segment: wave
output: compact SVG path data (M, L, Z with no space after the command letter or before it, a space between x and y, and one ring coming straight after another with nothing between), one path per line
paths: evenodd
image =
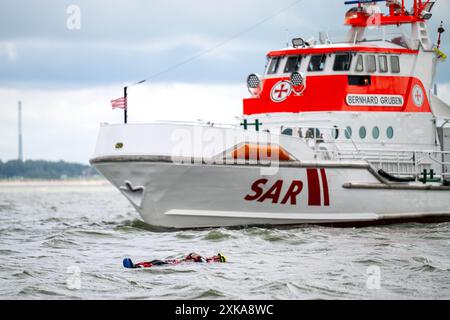
M225 293L222 292L214 289L209 289L207 290L202 292L198 295L191 298L191 299L196 300L203 300L216 299L220 299L226 297Z
M132 219L134 220L126 220L119 223L118 224L114 229L114 230L119 231L133 231L133 229L142 230L158 233L169 232L175 232L179 230L174 229L155 226L150 225L141 220L137 219Z
M223 231L219 230L214 230L209 232L201 239L208 241L213 241L217 242L229 239L230 238L232 238L232 235Z

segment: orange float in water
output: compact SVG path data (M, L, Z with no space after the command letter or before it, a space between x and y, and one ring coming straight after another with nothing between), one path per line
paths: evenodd
M231 154L233 159L257 160L286 161L291 161L293 160L289 153L283 148L277 145L269 145L249 144L245 144L233 150Z

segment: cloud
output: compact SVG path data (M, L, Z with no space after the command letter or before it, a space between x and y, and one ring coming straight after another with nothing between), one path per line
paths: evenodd
M16 51L16 47L15 45L11 43L7 43L6 46L7 56L10 61L12 61L16 60L17 55Z
M343 5L341 0L322 0L310 1L280 0L275 3L271 0L231 0L224 2L204 0L189 1L179 0L140 0L118 1L99 0L95 1L79 0L24 0L20 1L6 1L0 5L0 43L11 43L15 48L0 55L0 85L13 86L28 83L38 84L57 83L69 85L104 85L118 82L137 81L150 74L154 74L200 53L207 52L201 58L193 60L179 69L175 81L172 74L158 77L157 81L210 82L241 82L248 73L260 72L264 66L265 54L270 50L286 46L290 38L299 36L308 39L313 35L317 39L319 31L329 31L332 39L345 34L348 28L343 26L343 17L348 7ZM435 40L437 27L441 20L449 21L449 1L438 1L434 11L435 16L430 23L430 33ZM70 5L78 5L81 11L81 30L70 30L66 27L68 18L67 9ZM441 64L438 74L439 81L450 82L450 63ZM443 35L443 52L450 52L450 31Z
M0 86L16 86L33 84L38 86L50 83L58 83L62 85L96 85L116 83L120 81L124 83L136 81L148 76L159 72L194 57L190 62L181 68L177 68L177 78L170 73L156 79L160 81L209 82L236 82L245 79L246 74L260 70L264 67L266 50L261 49L261 43L237 40L222 47L223 41L198 35L180 35L175 37L162 40L121 43L105 41L92 43L83 42L58 41L50 39L40 39L18 40L14 42L14 50L20 57L17 62L3 61L0 53ZM10 48L12 44L4 42L1 46L6 54L6 48Z
M7 58L8 61L12 62L16 60L17 58L17 48L15 44L10 42L6 42L2 43L0 41L0 56L3 55Z
M120 123L124 120L122 110L111 110L110 100L122 96L122 88L118 86L101 87L66 90L32 90L0 89L0 96L2 97L0 127L0 159L4 160L17 158L17 103L19 99L23 101L24 153L26 159L43 159L76 161L87 163L94 150L100 122ZM209 120L219 123L234 123L234 116L242 114L242 98L249 96L244 85L220 85L169 83L133 87L129 89L129 121L136 123L146 123L163 120L195 121L199 119Z
M63 40L41 38L35 39L22 39L11 42L0 42L0 46L4 48L7 53L11 52L15 55L18 46L24 51L35 49L40 49L55 50L66 49L75 50L81 47L89 47L90 49L121 50L125 49L131 51L150 53L161 53L172 50L186 50L186 48L193 48L199 51L213 48L222 43L220 39L213 39L202 35L192 34L181 34L170 38L156 38L151 40L139 41L129 41L117 42L108 40L95 42L85 41L74 42ZM225 49L232 52L249 51L248 45L241 41L236 41L225 48Z

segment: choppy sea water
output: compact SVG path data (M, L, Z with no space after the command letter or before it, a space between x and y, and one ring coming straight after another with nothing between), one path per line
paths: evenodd
M107 184L101 185L45 184L37 185L0 185L0 298L7 299L450 299L450 224L411 224L353 229L310 226L291 228L260 228L193 230L174 232L154 229L141 221L138 215L120 193ZM194 251L207 256L221 251L229 258L229 264L184 264L141 270L129 270L122 268L122 258L129 257L136 261L180 256Z

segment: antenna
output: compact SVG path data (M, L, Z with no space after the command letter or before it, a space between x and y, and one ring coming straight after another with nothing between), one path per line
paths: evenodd
M359 4L368 4L376 2L384 2L387 0L354 0L350 1L345 1L345 5L357 4L361 5Z
M441 21L441 23L438 29L438 39L437 48L440 49L441 42L441 38L442 34L446 31L445 30L443 26L443 21Z
M18 160L21 162L23 162L23 153L22 134L22 102L20 101L18 101Z
M290 46L289 41L289 29L287 28L285 29L286 37L286 47L289 47Z

